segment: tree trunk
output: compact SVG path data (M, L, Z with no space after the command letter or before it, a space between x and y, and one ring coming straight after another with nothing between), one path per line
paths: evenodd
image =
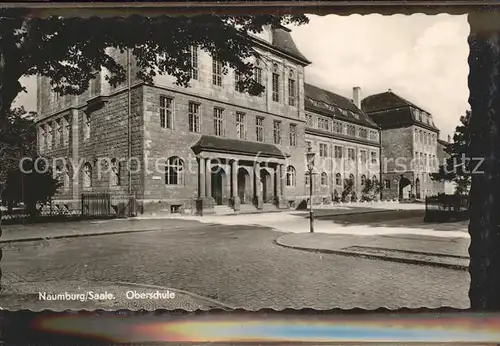
M469 249L470 259L469 271L471 280L469 295L472 310L478 311L500 311L500 180L499 174L500 170L500 12L475 12L469 14L468 20L471 25L471 33L469 39L470 50L469 61L469 86L470 94L469 101L471 108L470 130L471 134L470 155L473 159L471 163L473 170L479 161L473 158L485 158L479 172L472 172L472 180L470 192L470 217L469 230L471 241Z

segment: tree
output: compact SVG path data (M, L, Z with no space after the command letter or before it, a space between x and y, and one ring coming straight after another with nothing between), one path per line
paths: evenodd
M467 110L465 116L461 116L460 120L461 124L457 126L453 138L453 142L446 145L445 152L448 156L443 164L439 166L439 171L436 173L431 173L431 179L437 181L451 181L456 184L456 194L464 194L468 192L471 181L471 176L477 162L470 157L470 147L471 136L469 127L471 116L471 112Z
M25 89L18 80L23 76L38 75L50 77L50 82L54 92L61 94L78 95L85 91L94 76L93 72L104 68L109 72L105 78L112 86L116 86L126 80L126 69L107 53L107 48L114 47L123 53L128 49L138 65L137 77L147 83L151 83L155 74L169 74L175 77L179 85L188 86L191 77L189 61L190 47L195 45L206 51L223 63L225 69L230 66L240 73L240 89L254 95L262 93L263 87L253 77L253 65L247 58L259 55L255 48L255 44L248 33L261 33L265 26L278 27L282 25L307 23L308 19L303 15L252 15L231 16L223 15L202 15L190 17L177 16L173 17L162 16L154 17L131 16L127 18L106 18L94 17L89 19L53 17L47 18L35 18L29 15L29 11L25 9L0 9L0 96L0 128L6 120L6 114L16 96Z
M372 201L377 193L380 193L379 188L379 184L377 180L366 179L362 190L362 198L361 196L362 201Z
M34 125L34 120L35 113L31 112L28 115L23 106L7 112L6 122L3 127L0 127L0 185L6 180L8 172L14 170L19 166L19 161L23 155L31 156L36 153L36 129Z
M351 179L346 179L344 185L344 190L343 190L341 195L341 199L343 202L347 202L348 201L348 197L352 197L353 189L354 185L354 181Z
M42 205L48 202L53 196L62 183L53 177L53 173L44 160L38 160L36 156L29 159L24 159L15 170L10 171L8 174L5 188L2 193L2 198L8 201L10 206L14 203L23 201L29 214L33 217L39 213L38 204Z
M498 275L500 271L500 125L500 94L498 90L500 75L500 13L488 13L476 12L469 15L468 20L472 29L468 39L469 45L469 103L471 107L471 116L468 128L470 135L470 157L484 159L478 170L473 174L469 196L469 214L470 220L469 224L470 244L469 250L470 260L469 268L470 278L470 287L469 294L471 310L478 312L500 312L500 281Z

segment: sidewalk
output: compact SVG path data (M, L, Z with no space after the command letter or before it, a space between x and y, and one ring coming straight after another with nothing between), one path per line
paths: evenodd
M341 234L309 233L286 234L276 240L277 244L284 247L322 253L330 253L349 256L369 258L422 265L431 265L467 271L469 263L468 248L471 240L463 237L441 237L413 234L394 234L365 236Z
M2 284L2 290L0 294L0 309L13 311L23 309L28 309L34 311L40 311L47 309L58 311L87 309L85 310L107 309L105 310L125 309L134 310L145 309L149 311L160 309L174 310L179 309L191 311L200 310L208 310L216 308L223 309L233 309L220 302L185 291L170 288L138 284L124 283L76 281L54 282L11 282L2 278L6 284ZM58 293L64 296L56 300L49 299ZM143 294L142 298L133 298L134 294ZM153 294L149 297L143 296L146 294ZM70 297L66 301L64 297Z
M191 227L199 224L196 220L173 219L157 219L145 220L123 219L111 219L109 220L76 221L53 223L43 223L20 225L10 225L2 226L2 235L0 238L0 243L6 243L24 241L33 241L99 235L107 235L134 232L167 231L178 230Z

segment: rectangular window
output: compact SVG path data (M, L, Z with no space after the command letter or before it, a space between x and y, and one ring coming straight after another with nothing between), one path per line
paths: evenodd
M289 145L292 146L296 146L297 144L297 126L294 124L290 124L289 133Z
M219 136L223 136L224 134L224 124L223 113L223 109L215 107L214 110L213 117L214 115L214 135Z
M100 79L100 72L94 72L92 75L94 78L91 79L89 83L89 97L93 97L99 95L100 93L101 82Z
M189 51L190 58L189 56L191 70L190 71L190 75L192 79L197 80L198 80L198 47L193 45L194 46L190 46Z
M68 117L67 116L63 118L63 145L65 146L69 144L70 131L70 127L71 125Z
M370 154L371 156L371 163L373 164L377 163L377 153L372 151Z
M275 102L279 102L279 74L275 73L273 73L272 76L272 100Z
M242 80L241 75L242 74L236 71L235 72L235 91L242 93L243 93L244 89L242 85L240 85L240 81Z
M192 132L200 132L200 105L196 103L190 102L189 103L189 111L188 115L189 119L189 131Z
M334 121L333 126L333 131L337 133L341 133L343 132L342 129L342 123L337 121Z
M246 139L246 127L245 125L246 121L246 117L245 113L237 112L236 113L236 134L238 139Z
M62 131L61 120L55 120L55 147L61 145L62 139Z
M390 182L390 180L384 180L384 188L389 189L391 185Z
M290 78L288 82L289 101L289 105L292 106L296 106L296 85L295 80Z
M344 156L342 154L343 152L343 148L340 146L335 146L334 149L334 154L336 159L340 159Z
M361 162L364 163L368 162L367 161L367 152L365 150L361 150L360 153Z
M212 60L212 80L213 84L218 86L222 86L222 63L215 58L217 57L213 57Z
M308 186L310 185L310 176L309 172L306 172L305 175L305 185Z
M173 129L173 99L164 96L160 96L160 122L161 128L164 128Z
M355 150L352 148L348 148L348 159L352 161L356 160L355 159Z
M256 140L260 142L263 142L264 140L264 118L262 117L257 116L256 119Z
M306 122L307 126L312 127L313 127L313 116L310 114L306 114Z
M262 69L258 67L255 67L254 70L254 78L257 83L261 85L262 85Z
M347 125L347 135L352 136L354 137L356 133L356 129L354 125Z
M90 122L90 115L86 114L84 114L83 135L84 140L86 140L90 138L91 123Z
M319 156L322 157L328 157L328 149L327 144L321 143L319 145Z
M367 130L362 128L360 128L359 131L359 137L362 138L367 139L368 137Z
M330 126L329 125L329 119L320 117L319 119L318 117L318 128L324 130L329 131Z
M40 151L43 151L45 148L47 141L47 134L46 130L45 125L41 125L39 128L40 136Z
M275 120L274 119L273 124L274 144L281 144L281 121Z
M46 125L47 136L47 140L46 145L47 149L51 149L52 148L53 140L53 129L51 125L49 124Z

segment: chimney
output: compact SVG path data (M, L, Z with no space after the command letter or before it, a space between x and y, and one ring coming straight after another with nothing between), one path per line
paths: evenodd
M389 87L388 92L391 93L392 91L391 87L390 89Z
M361 88L358 86L354 87L353 88L353 101L357 108L360 109L361 109Z

